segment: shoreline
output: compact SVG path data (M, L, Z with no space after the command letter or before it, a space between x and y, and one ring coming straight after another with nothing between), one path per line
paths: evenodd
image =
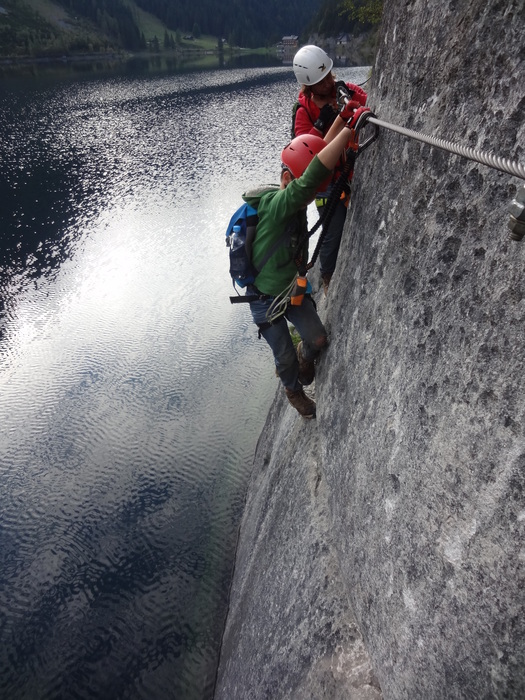
M238 49L226 52L215 49L189 49L178 51L153 53L149 52L131 53L123 53L116 51L105 53L63 55L59 56L10 56L0 57L0 65L6 66L59 63L63 64L80 62L97 61L125 61L135 59L167 58L184 60L206 56L237 56L254 54L269 55L272 51L265 50L263 54L261 49Z

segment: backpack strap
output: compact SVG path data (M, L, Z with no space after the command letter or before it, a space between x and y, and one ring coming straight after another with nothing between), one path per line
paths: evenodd
M284 244L286 240L289 236L289 227L286 227L281 235L267 251L263 257L261 261L260 266L255 269L260 273L266 264L278 249Z
M230 296L230 301L232 304L239 303L250 303L259 300L262 296L255 294L246 295L242 296L243 295Z
M251 261L252 257L252 248L256 233L256 229L258 222L258 214L247 216L246 221L246 231L245 248L248 259Z
M289 234L289 227L286 227L279 238L274 243L264 255L260 265L257 269L257 272L261 272L263 268L274 254L285 242ZM237 296L230 296L231 303L249 303L260 299L269 298L268 295L262 294L247 294L243 296L237 292ZM235 281L233 282L234 289L237 291L235 287Z
M305 110L311 122L312 126L314 126L315 122L306 106L298 101L296 101L292 109L292 116L291 135L291 139L295 138L296 134L295 130L295 126L297 111L301 108Z

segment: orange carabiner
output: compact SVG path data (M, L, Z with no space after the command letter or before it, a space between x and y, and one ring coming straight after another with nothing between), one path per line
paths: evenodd
M357 152L359 148L358 137L355 129L349 129L350 133L350 137L348 143L347 148L353 150L351 151Z
M307 287L307 278L304 276L298 276L290 298L290 304L295 306L299 306L302 304Z

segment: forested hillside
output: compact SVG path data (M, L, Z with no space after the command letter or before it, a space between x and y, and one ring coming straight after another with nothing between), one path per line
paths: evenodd
M360 34L369 30L372 24L358 16L360 11L371 4L381 4L381 0L268 0L201 0L198 4L192 0L0 0L0 55L18 57L58 56L85 53L89 54L124 50L134 52L144 51L181 50L193 47L217 48L219 41L231 47L255 48L273 46L285 35L297 35L304 45L312 36L337 37L344 33Z
M285 4L278 0L269 0L263 3L257 0L203 0L197 4L192 0L0 0L0 51L3 56L59 55L77 52L97 52L123 49L133 51L152 49L174 49L181 46L185 39L191 41L205 35L214 38L216 47L219 40L225 40L229 45L253 48L275 44L285 34L300 35L319 9L321 0L289 0Z
M250 47L257 47L275 43L284 35L289 34L299 35L317 12L321 0L267 0L263 3L259 0L216 0L201 0L198 4L191 0L135 0L140 7L160 18L170 30L181 29L192 32L197 28L198 32L224 38L232 45ZM78 2L87 0L70 0Z
M368 31L379 22L382 8L382 0L321 0L319 7L312 19L305 27L305 34L310 35L318 35L326 37L336 37L344 33L355 34L360 34Z

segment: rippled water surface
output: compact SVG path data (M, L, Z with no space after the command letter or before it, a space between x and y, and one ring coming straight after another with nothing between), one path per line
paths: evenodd
M59 82L5 81L0 90L0 698L106 698L188 699L211 697L240 517L255 444L277 385L268 349L257 337L246 306L232 306L223 231L245 188L278 178L280 150L287 140L296 85L290 68L224 70L150 78L122 78ZM366 69L346 69L337 75L359 82L366 78Z

